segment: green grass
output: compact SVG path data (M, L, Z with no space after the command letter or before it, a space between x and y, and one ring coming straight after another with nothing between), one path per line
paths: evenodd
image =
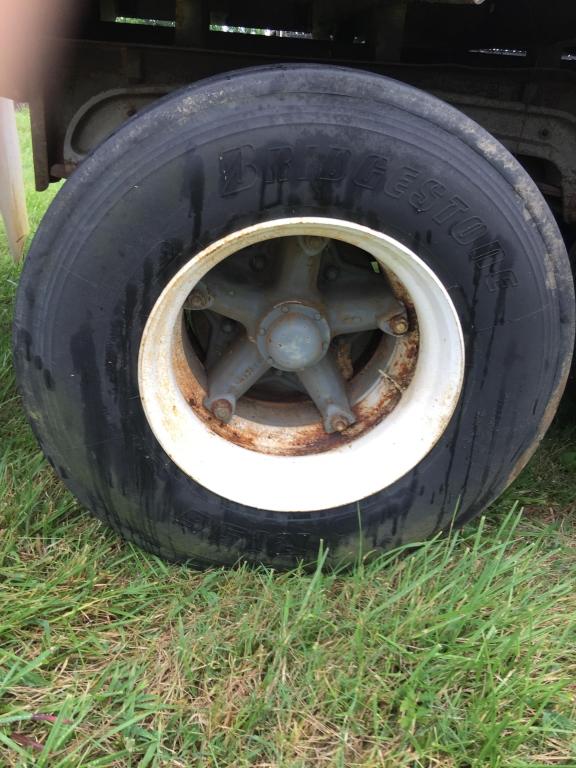
M167 564L126 544L83 511L47 468L29 431L15 389L10 358L11 309L19 270L10 263L3 235L0 241L0 477L0 766L37 766L49 768L125 766L304 768L375 766L446 768L576 766L576 432L569 419L557 423L540 452L512 488L479 522L409 553L397 552L346 575L296 572L279 575L263 569L200 572ZM28 192L32 223L36 226L51 196ZM32 190L32 174L25 113L19 114L28 185Z

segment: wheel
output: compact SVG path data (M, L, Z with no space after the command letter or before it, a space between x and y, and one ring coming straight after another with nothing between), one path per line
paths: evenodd
M531 180L505 149L470 120L433 97L371 73L329 67L293 66L247 70L198 83L155 104L109 138L75 173L54 202L36 236L21 279L15 315L15 362L26 411L48 460L83 504L129 539L164 557L201 564L232 564L241 559L282 567L313 561L322 545L332 564L408 542L421 540L452 523L467 521L501 493L530 457L550 422L568 375L574 330L574 295L566 250L551 214Z

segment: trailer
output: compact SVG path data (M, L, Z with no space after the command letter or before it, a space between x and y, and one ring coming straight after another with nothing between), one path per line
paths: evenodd
M576 5L557 0L242 0L86 0L57 42L46 76L20 93L0 94L30 103L37 190L66 178L25 259L15 310L14 353L19 386L30 423L50 464L86 507L131 541L168 559L229 566L241 560L283 568L314 561L322 548L333 566L429 537L475 517L510 484L529 460L550 424L567 381L574 347L574 287L568 251L576 240ZM17 249L25 223L20 203L3 206ZM0 148L18 188L16 153Z

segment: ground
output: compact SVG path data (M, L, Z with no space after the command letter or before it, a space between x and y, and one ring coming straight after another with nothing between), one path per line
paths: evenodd
M576 421L568 403L536 457L510 490L477 522L425 545L395 553L346 574L277 573L244 568L203 572L166 564L124 542L81 509L43 461L22 413L11 366L10 325L18 268L12 265L0 230L0 765L60 768L119 766L306 768L372 766L450 768L576 766ZM19 113L32 225L36 227L53 193L34 194L26 112Z

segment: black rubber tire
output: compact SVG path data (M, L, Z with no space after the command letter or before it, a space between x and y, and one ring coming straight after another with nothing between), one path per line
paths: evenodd
M339 68L307 65L251 69L200 82L159 102L121 128L84 162L59 194L38 231L22 275L15 314L15 358L18 379L28 416L49 462L85 506L132 541L167 558L203 564L232 564L241 559L284 568L315 559L322 541L333 563L357 557L360 519L364 551L379 551L428 536L448 525L456 511L459 524L481 511L509 484L535 450L556 409L569 370L574 334L574 288L565 247L550 211L529 176L496 140L453 108L413 88L370 73ZM357 503L312 513L278 513L246 507L213 494L182 473L161 448L148 425L139 400L137 366L140 338L150 311L166 283L194 252L240 227L295 214L346 218L392 235L418 253L445 284L456 306L465 332L467 371L459 407L438 444L418 466L395 484Z

